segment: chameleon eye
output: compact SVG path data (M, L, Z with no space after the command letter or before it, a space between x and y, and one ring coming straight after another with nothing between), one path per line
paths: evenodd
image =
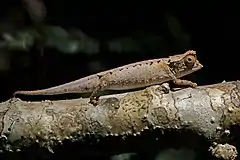
M196 59L196 57L192 55L188 55L187 57L186 55L184 62L185 64L188 68L192 68L194 66Z

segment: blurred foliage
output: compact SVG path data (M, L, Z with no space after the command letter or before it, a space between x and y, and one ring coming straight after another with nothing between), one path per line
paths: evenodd
M17 32L15 35L13 35L9 33L4 33L2 36L5 41L5 46L3 46L11 50L21 50L28 51L34 44L35 38L39 36L37 32L33 29L29 29L31 28Z
M8 33L6 32L2 34L3 42L1 42L1 46L6 48L10 50L19 50L28 51L34 45L41 47L49 47L57 49L59 52L67 54L74 54L82 52L89 54L94 54L99 52L100 43L98 40L88 36L79 29L66 30L58 26L45 25L39 29L31 28L26 28L23 30L19 30L15 33ZM104 43L106 43L110 52L148 52L155 52L164 47L166 43L164 37L161 35L156 35L139 31L137 31L128 37L116 38ZM165 16L169 31L169 33L173 40L181 47L185 48L189 43L190 39L188 35L184 32L178 20L171 15L167 14Z
M39 0L22 0L24 8L26 9L29 15L34 22L42 22L44 19L46 15L46 6L45 6L43 1Z

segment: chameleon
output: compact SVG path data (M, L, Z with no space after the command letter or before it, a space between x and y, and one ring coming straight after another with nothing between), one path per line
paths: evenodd
M77 80L50 88L30 91L15 91L14 96L21 94L24 95L51 95L71 93L91 93L89 99L91 100L88 102L94 105L97 104L99 96L95 96L99 91L108 90L125 90L141 88L165 83L171 81L176 85L192 87L194 88L198 85L196 83L186 80L178 79L184 76L192 73L201 69L203 66L197 59L196 51L190 50L184 53L171 56L167 58L161 58L148 60L132 63L119 67L97 73L81 78Z

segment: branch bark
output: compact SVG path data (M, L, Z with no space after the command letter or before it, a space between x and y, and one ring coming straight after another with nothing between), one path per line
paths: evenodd
M42 147L50 148L55 146L67 139L72 142L81 141L90 136L96 139L101 137L116 136L121 137L141 135L145 130L155 129L159 129L163 131L172 130L176 131L189 130L202 136L212 142L222 141L222 137L230 133L229 128L233 125L238 124L240 120L240 81L235 81L231 82L225 82L217 84L192 88L187 88L164 94L159 90L159 86L153 86L142 90L120 94L104 96L100 97L100 104L97 106L93 106L88 103L89 99L85 98L66 100L32 102L28 102L13 98L5 102L0 103L0 131L1 135L0 146L1 151L20 151L22 147L28 147L37 143Z

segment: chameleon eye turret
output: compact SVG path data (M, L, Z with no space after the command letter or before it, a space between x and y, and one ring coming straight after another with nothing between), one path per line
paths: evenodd
M187 55L184 59L184 64L185 64L187 68L192 68L194 65L196 61L196 55Z

